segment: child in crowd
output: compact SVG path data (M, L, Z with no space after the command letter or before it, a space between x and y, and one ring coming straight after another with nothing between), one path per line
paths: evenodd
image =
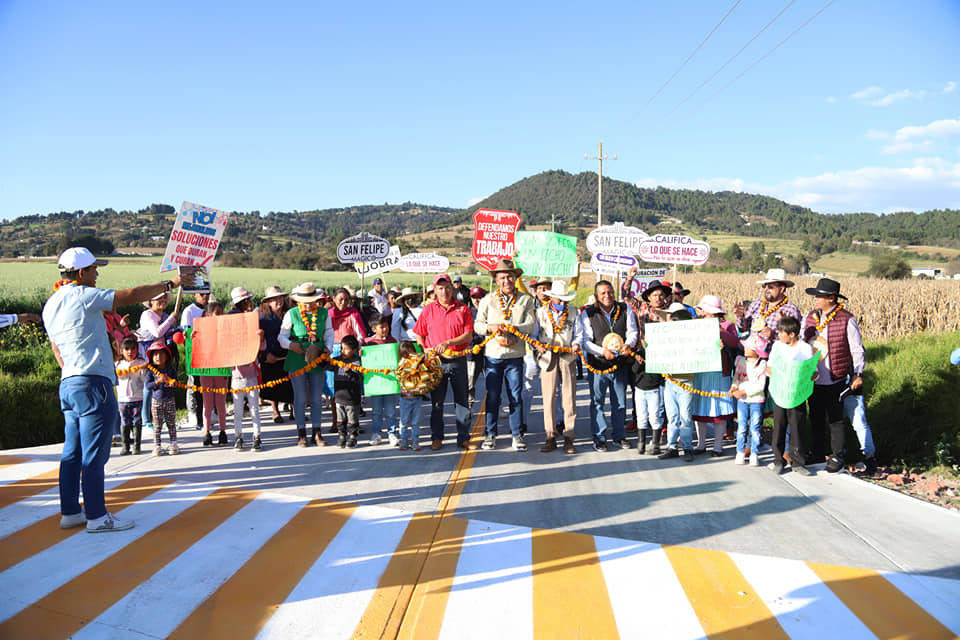
M400 424L397 446L401 449L412 449L416 451L420 451L419 438L419 419L421 400L420 396L406 391L401 391L399 402ZM398 353L401 367L405 365L405 360L415 358L417 354L415 343L410 341L401 341Z
M249 364L232 367L231 386L233 392L234 423L235 431L235 450L242 451L244 447L242 422L244 412L243 408L245 399L249 406L254 435L253 448L256 452L262 450L260 417L259 412L259 389L249 389L258 385L260 373L256 358ZM257 329L261 340L260 349L265 348L265 342L263 338L263 330Z
M203 446L208 447L213 445L211 432L212 414L215 408L218 417L219 429L218 445L224 445L228 444L226 432L226 397L225 393L203 392L203 425L204 431ZM200 376L200 387L212 389L229 388L230 376ZM204 317L223 315L224 305L219 301L211 301L203 313Z
M352 448L356 447L359 430L359 417L363 377L362 373L347 366L341 366L336 369L334 379L334 392L337 409L337 428L339 436L338 444L342 448L346 446ZM346 364L360 365L359 348L359 343L356 337L352 335L345 335L341 342L341 351L337 359Z
M120 350L122 358L115 363L118 374L118 397L121 420L122 447L119 455L128 455L131 451L131 445L133 454L139 455L141 451L142 419L142 405L145 379L147 371L145 367L146 361L139 357L138 341L133 335L129 335L122 339ZM131 373L119 374L137 367L144 367Z
M746 436L749 428L750 442L750 453L749 462L750 466L759 466L758 452L760 445L760 430L765 400L765 388L767 377L767 360L760 355L767 356L761 349L757 336L751 336L741 342L745 354L737 357L729 395L737 399L737 413L738 425L736 435L737 452L735 460L736 464L747 464L745 453L746 445Z
M171 364L172 357L169 349L162 340L157 340L149 348L147 352L148 361L157 372L147 368L145 388L151 392L151 405L154 429L154 456L164 455L161 445L161 435L164 423L167 425L170 442L168 451L170 455L178 454L176 423L176 408L174 394L174 383L176 379L176 372Z
M790 460L793 471L806 476L813 475L804 465L802 432L806 419L805 402L801 403L795 407L781 407L774 402L774 429L772 437L772 445L774 456L773 469L776 474L782 473L784 468L784 451L786 432L789 427ZM800 323L796 318L787 316L780 320L778 326L778 341L773 344L770 353L770 361L778 358L790 361L805 361L813 356L813 350L810 344L799 339Z
M388 394L367 397L371 404L371 430L370 445L376 445L381 442L383 427L385 423L390 444L394 445L398 442L397 433L397 405L399 394ZM370 324L374 333L373 337L366 338L365 345L396 344L397 340L390 335L391 323L391 317L372 314Z

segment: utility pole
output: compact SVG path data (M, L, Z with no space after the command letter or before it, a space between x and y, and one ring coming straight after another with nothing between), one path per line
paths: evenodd
M604 156L602 150L602 141L599 145L598 157L590 158L586 153L584 159L596 159L599 161L598 182L598 227L602 225L602 167L604 159L612 159L608 156ZM617 155L615 154L612 158L613 160L617 160Z

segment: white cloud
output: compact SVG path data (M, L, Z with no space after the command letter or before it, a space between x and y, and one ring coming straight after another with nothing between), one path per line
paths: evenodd
M879 99L870 102L871 105L876 106L887 106L895 102L906 99L911 99L922 100L926 95L926 91L916 91L905 89L900 91L889 94Z
M952 93L957 87L957 83L953 81L949 81L946 85L941 92L942 95L946 95Z
M893 138L899 141L903 141L920 138L943 138L958 135L960 135L960 119L945 119L932 122L926 125L901 127L896 133Z
M909 99L918 100L922 100L928 96L927 91L921 90L904 89L899 91L891 92L887 92L880 87L875 86L871 86L860 91L853 93L850 97L856 101L873 106L884 107L899 101ZM948 93L953 90L952 84L956 83L949 83L941 93Z
M872 86L855 93L850 96L855 100L862 101L871 99L884 92L880 87Z
M960 136L960 119L942 119L923 125L913 125L900 128L892 135L882 131L871 129L866 132L865 137L869 140L889 142L881 151L886 154L909 153L931 153L934 149L935 141Z
M897 210L923 211L938 208L960 208L960 163L950 163L938 158L921 158L909 167L865 167L854 170L831 172L813 176L805 176L775 184L749 183L741 179L718 178L689 181L662 181L646 178L637 182L637 186L652 188L659 185L671 188L701 189L714 191L729 190L768 195L824 213L857 212L861 211L886 212Z
M832 104L837 102L837 99L833 96L829 96L826 98L826 102L830 104Z
M934 151L934 143L930 140L926 140L921 142L901 141L896 141L890 144L886 145L882 148L882 153L887 154L900 154L907 153L911 154L928 153Z
M468 208L482 201L487 197L485 196L483 197L477 197L471 198L468 200L467 207Z

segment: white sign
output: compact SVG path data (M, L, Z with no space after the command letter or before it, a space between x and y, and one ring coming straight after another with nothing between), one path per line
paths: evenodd
M450 265L449 259L444 256L434 253L414 253L405 255L400 260L399 267L401 271L412 273L439 273L446 272Z
M592 270L596 273L609 276L624 275L632 268L638 266L639 261L631 255L621 255L602 253L597 253L591 259L590 265Z
M593 254L601 253L623 255L639 255L641 243L650 236L638 228L625 226L622 222L616 222L612 225L600 226L589 233L586 240L586 248Z
M182 265L211 266L217 252L225 226L229 218L229 213L184 201L174 223L173 229L161 264L161 273L176 269Z
M647 262L699 265L703 264L708 260L710 253L710 247L708 243L696 240L688 236L658 234L641 243L639 255L641 259Z
M399 246L395 245L391 245L387 256L381 259L368 262L355 262L354 267L358 275L362 278L385 273L398 267L401 260L401 254Z
M384 239L364 231L340 242L337 248L337 255L340 262L346 264L358 262L369 262L387 257L389 250L389 243Z
M642 269L638 271L631 283L630 288L631 296L638 297L650 287L660 283L666 275L666 268L659 268L657 269Z
M722 370L719 324L717 317L684 321L647 323L644 330L647 343L645 354L647 372L675 374L720 371Z

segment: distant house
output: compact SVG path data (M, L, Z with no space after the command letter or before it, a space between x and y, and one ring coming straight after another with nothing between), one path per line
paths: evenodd
M911 271L913 277L925 276L931 278L937 278L941 276L942 270L941 268L927 267L921 268L912 268Z

